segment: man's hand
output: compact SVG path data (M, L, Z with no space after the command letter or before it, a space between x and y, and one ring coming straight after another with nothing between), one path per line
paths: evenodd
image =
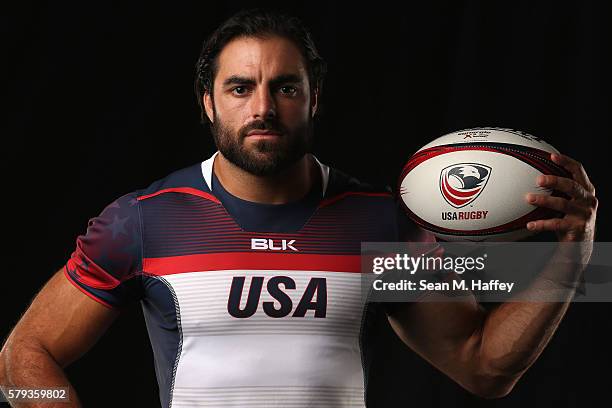
M551 160L563 167L571 173L572 178L549 175L542 175L538 177L538 184L543 187L550 188L567 194L570 198L554 197L541 194L529 193L526 198L528 202L534 205L549 208L564 213L565 217L531 221L527 225L528 229L535 232L548 231L555 231L559 242L570 242L593 241L598 200L595 195L595 189L581 163L565 155L552 153Z

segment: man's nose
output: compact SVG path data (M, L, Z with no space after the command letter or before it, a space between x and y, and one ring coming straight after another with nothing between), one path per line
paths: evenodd
M253 99L253 116L257 118L263 119L274 118L276 115L276 102L272 94L268 89L264 90L262 88L256 95Z

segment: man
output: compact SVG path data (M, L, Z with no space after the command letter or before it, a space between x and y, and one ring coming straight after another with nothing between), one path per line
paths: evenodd
M573 291L568 287L566 303L507 303L487 313L475 301L395 304L393 308L364 304L360 291L360 242L433 239L405 221L388 190L371 188L318 161L310 152L325 66L306 30L294 19L256 10L239 13L223 24L205 43L197 68L196 90L219 151L203 162L175 172L143 189L121 196L92 220L66 265L43 288L10 335L0 354L0 384L5 387L70 386L62 369L87 351L118 316L121 308L140 299L154 352L162 406L364 406L363 330L365 321L384 311L397 334L413 350L470 391L487 398L505 396L542 351L565 312ZM547 176L540 183L568 194L571 200L536 195L528 198L535 204L567 213L563 219L534 221L529 227L535 231L555 231L561 241L592 241L597 204L594 189L580 164L564 155L552 155L552 159L573 173L573 179ZM570 270L565 278L576 281L581 271ZM71 388L72 406L79 406L75 390Z

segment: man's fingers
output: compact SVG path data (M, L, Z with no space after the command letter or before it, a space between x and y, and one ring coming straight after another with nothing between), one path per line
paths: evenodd
M527 228L531 231L537 232L548 231L567 231L570 227L570 222L564 219L556 218L541 220L532 221L527 223Z
M573 176L574 180L578 182L584 189L594 195L595 193L595 189L588 176L584 168L581 163L570 157L559 153L552 153L551 156L551 160L567 169Z
M542 194L528 193L526 198L529 203L537 206L549 208L566 214L571 214L580 215L586 217L590 216L588 208L581 206L574 202L561 197L554 197Z
M574 180L569 178L552 175L540 175L538 178L538 184L543 187L546 187L565 193L571 197L590 204L590 197L594 196L589 192L580 184Z

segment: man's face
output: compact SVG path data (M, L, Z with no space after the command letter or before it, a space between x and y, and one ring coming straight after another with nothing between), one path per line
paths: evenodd
M233 40L224 47L218 57L218 68L213 87L214 99L208 94L203 95L206 112L212 123L211 129L218 149L233 164L255 175L264 176L276 174L300 160L311 148L313 115L316 110L316 94L311 96L307 70L299 49L289 40L279 37L270 37L263 39L251 37L242 37ZM254 130L268 131L276 134L252 134Z

